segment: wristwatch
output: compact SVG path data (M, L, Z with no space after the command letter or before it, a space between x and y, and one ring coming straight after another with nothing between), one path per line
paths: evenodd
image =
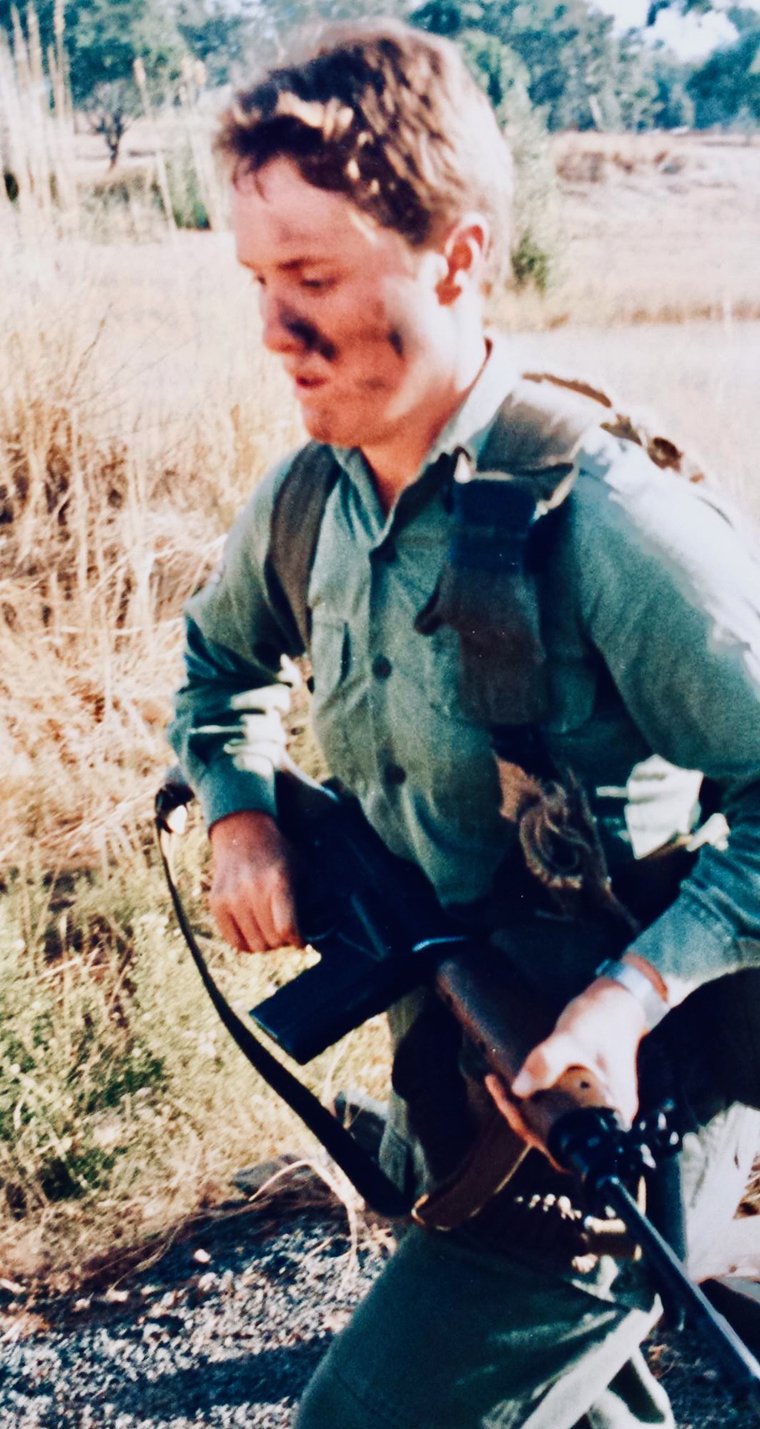
M619 983L632 993L644 1011L647 1031L652 1031L664 1018L670 1010L669 1002L663 998L647 975L634 965L620 960L610 959L600 963L595 972L595 977L605 977Z

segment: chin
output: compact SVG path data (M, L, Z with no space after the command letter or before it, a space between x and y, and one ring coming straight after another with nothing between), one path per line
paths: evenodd
M347 419L346 414L316 409L302 409L302 419L307 432L312 439L324 443L344 447L359 446L366 438L369 425L369 418L365 421Z

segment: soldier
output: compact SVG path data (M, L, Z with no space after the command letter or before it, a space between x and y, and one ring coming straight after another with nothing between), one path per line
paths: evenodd
M502 278L510 247L511 164L493 113L451 44L391 21L332 31L305 61L277 70L235 102L223 121L219 146L230 167L237 257L258 287L264 342L290 376L311 443L266 476L232 530L221 572L189 603L185 683L178 696L172 739L203 806L213 852L212 909L224 938L242 952L299 942L292 887L293 858L275 822L274 775L284 747L280 718L289 693L280 657L303 653L296 625L284 615L269 553L273 509L290 472L331 467L308 586L313 727L332 771L355 796L386 845L424 870L444 903L492 935L533 886L500 801L514 799L514 778L570 769L589 806L612 874L695 826L700 770L718 787L732 829L728 848L706 847L672 905L640 933L584 945L568 916L546 921L525 952L526 972L563 1010L552 1035L528 1057L512 1093L526 1099L576 1065L594 1070L612 1104L630 1121L638 1107L637 1054L646 1034L704 984L713 989L758 960L760 843L760 610L756 564L719 506L588 415L560 467L573 476L530 516L564 497L557 531L522 584L478 583L505 593L502 613L482 605L512 663L502 684L517 725L533 729L540 768L528 769L524 742L502 751L501 789L489 731L462 694L461 640L429 613L448 558L455 459L481 463L496 429L524 419L531 444L549 448L564 420L551 399L527 407L513 346L484 321L484 293ZM673 1425L668 1399L647 1369L638 1347L659 1313L641 1266L523 1233L513 1192L448 1234L412 1228L346 1331L334 1341L299 1409L298 1429L410 1429ZM716 1226L733 1212L757 1143L757 1115L719 1092L704 1065L683 1094L691 1116L685 1190L691 1211ZM383 1162L400 1184L430 1185L438 1176L410 1093L392 1098ZM558 1176L535 1148L524 1163L521 1204L557 1205L543 1194ZM439 1067L434 1037L421 1067L459 1117L458 1066ZM416 996L393 1010L396 1043L428 1013ZM497 645L492 661L471 661L470 679L496 680ZM490 1092L514 1127L523 1121L492 1078ZM693 1034L678 1065L695 1058Z

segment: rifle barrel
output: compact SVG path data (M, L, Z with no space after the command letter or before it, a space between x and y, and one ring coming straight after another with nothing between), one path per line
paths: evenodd
M617 1176L601 1176L594 1189L622 1219L664 1288L682 1305L688 1321L703 1335L715 1355L719 1357L738 1390L760 1391L760 1364L729 1323L711 1304L702 1290L689 1279L682 1263L665 1240L641 1211L635 1199Z

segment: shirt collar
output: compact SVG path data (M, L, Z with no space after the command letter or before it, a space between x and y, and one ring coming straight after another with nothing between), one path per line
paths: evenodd
M485 363L474 384L460 406L446 424L427 452L415 480L419 479L441 456L453 453L459 447L465 448L475 464L485 444L495 417L503 402L516 385L520 376L510 342L505 335L488 331L487 338L490 349ZM333 451L339 464L353 480L363 484L368 474L367 462L359 448L334 447Z

